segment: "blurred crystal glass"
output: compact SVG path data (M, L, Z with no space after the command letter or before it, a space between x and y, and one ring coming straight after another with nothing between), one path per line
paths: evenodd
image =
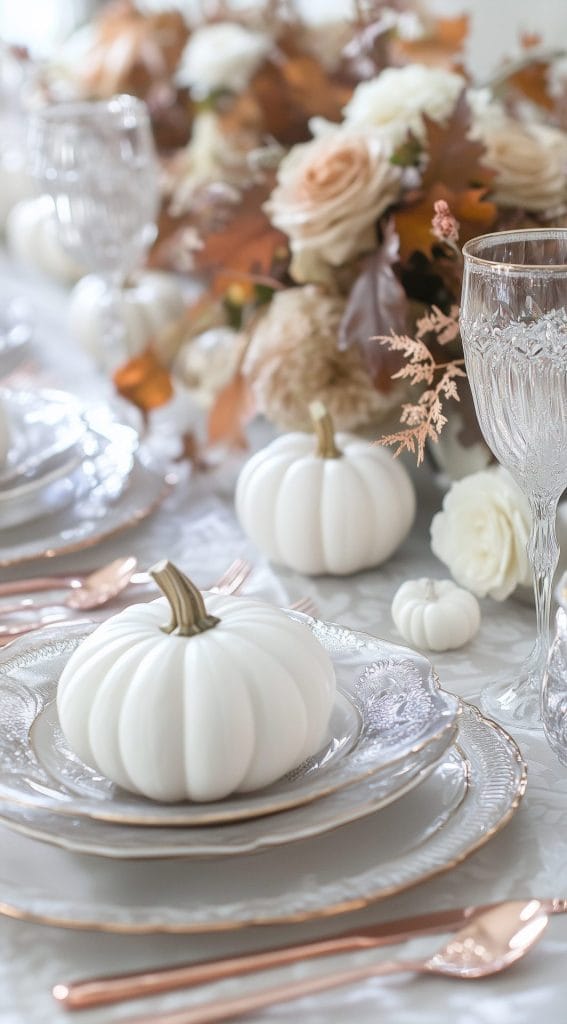
M552 581L559 555L555 526L558 501L567 484L567 229L531 230L494 233L467 242L463 250L465 260L461 312L461 328L466 366L478 420L485 439L497 460L509 470L530 501L533 523L528 552L534 575L538 640L527 663L516 671L514 679L488 686L481 697L484 708L494 717L512 727L541 728L540 690L549 648L549 624Z
M120 313L120 290L128 276L141 262L155 238L159 196L157 161L148 113L144 103L130 95L117 95L106 101L53 104L34 114L30 122L29 149L32 173L41 190L51 195L54 203L60 241L67 252L81 265L99 274L107 283L107 336L105 340L107 368L112 369L125 359L124 330Z

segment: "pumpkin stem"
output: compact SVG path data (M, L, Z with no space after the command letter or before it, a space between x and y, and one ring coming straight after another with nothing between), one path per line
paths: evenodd
M331 416L323 402L318 400L310 403L309 408L311 419L317 440L316 455L326 459L333 459L341 457L343 453L337 446L335 442L334 426Z
M437 593L435 585L435 581L429 578L426 580L425 595L425 600L430 601L437 601Z
M201 592L178 568L168 561L162 561L149 570L150 574L154 579L170 603L172 615L172 619L170 623L161 627L162 631L179 636L194 636L216 626L220 620L207 612Z

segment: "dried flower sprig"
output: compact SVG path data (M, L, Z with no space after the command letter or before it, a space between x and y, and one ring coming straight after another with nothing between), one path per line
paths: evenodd
M416 403L404 403L399 422L407 425L406 429L383 437L376 442L381 445L396 445L395 456L406 450L416 455L418 466L424 460L426 441L437 442L447 419L443 412L443 403L451 399L459 401L456 379L466 377L463 358L441 362L437 361L424 339L433 336L438 345L443 346L455 340L459 335L458 316L458 307L452 307L448 315L435 306L418 320L415 338L394 333L388 336L380 336L376 339L393 351L402 352L408 361L392 378L408 380L411 385L426 384L427 388ZM441 373L440 379L435 383L437 373Z

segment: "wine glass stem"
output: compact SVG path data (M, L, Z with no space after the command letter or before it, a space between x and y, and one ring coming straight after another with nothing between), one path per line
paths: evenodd
M123 317L122 304L122 290L125 278L119 273L108 273L104 278L106 287L102 312L104 333L103 346L103 354L104 368L111 373L127 360L126 327Z
M537 625L537 640L532 663L538 685L540 685L547 657L549 646L550 609L553 577L558 564L559 552L555 528L557 505L557 499L542 499L535 497L530 501L532 514L532 528L528 548L528 554L533 570Z

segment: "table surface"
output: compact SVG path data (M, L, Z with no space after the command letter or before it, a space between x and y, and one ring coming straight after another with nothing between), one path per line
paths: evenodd
M567 897L567 776L540 736L516 735L529 766L528 793L510 825L459 868L413 890L358 913L304 925L265 928L205 936L121 936L68 931L0 917L0 1021L4 1024L53 1024L65 1020L84 1020L90 1024L112 1024L136 1013L152 1013L197 1002L196 993L183 992L70 1017L58 1008L49 994L53 983L66 979L218 956L332 934L340 930L409 913L517 896ZM216 577L235 556L248 557L257 567L247 589L278 602L310 596L322 617L399 642L389 611L392 596L403 579L425 575L441 577L447 574L428 549L429 522L442 501L442 492L427 470L419 471L419 515L408 541L384 567L348 578L309 579L268 566L243 536L233 515L232 494L239 463L232 459L208 474L182 473L178 486L151 520L89 552L50 562L57 571L101 564L120 554L136 554L144 566L165 555L176 560L203 586ZM567 983L564 966L567 949L567 917L553 918L543 941L526 961L498 979L465 983L414 977L379 980L261 1012L248 1019L257 1023L300 1020L305 1024L343 1024L348 1016L359 1024L443 1024L524 1024L543 1016L555 1023L566 1019ZM97 377L85 356L74 348L64 326L65 292L19 272L0 257L0 302L23 291L34 301L37 330L32 350L34 381L69 388L91 397L109 395L108 385ZM533 611L514 600L503 603L483 602L483 623L477 638L464 649L433 658L443 686L473 701L486 683L504 675L528 653L535 627ZM394 955L433 951L439 939L415 940ZM303 964L278 973L277 980L317 973L321 966ZM207 990L232 994L257 981L231 981ZM329 856L333 856L333 834L328 835Z

